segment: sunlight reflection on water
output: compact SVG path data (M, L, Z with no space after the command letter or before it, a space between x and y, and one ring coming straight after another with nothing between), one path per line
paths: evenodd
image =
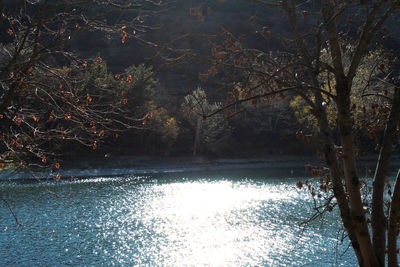
M164 233L165 242L160 246L160 254L168 256L167 265L226 265L241 265L245 264L256 265L261 264L260 260L274 244L274 237L263 228L263 223L257 213L257 206L262 205L262 202L282 200L287 197L277 192L270 192L266 190L262 190L246 185L236 185L231 182L224 181L211 183L201 182L186 183L177 185L163 185L156 189L163 196L149 199L148 206L152 207L151 212L144 214L143 219L144 224L150 224L154 218L159 218L162 223L156 225L154 231L160 233ZM260 235L267 235L271 238L260 238Z
M101 180L101 179L63 185L53 185L52 189L60 193L68 192L71 196L57 201L34 185L8 187L4 186L0 189L2 193L13 191L15 209L26 224L30 224L46 230L46 234L34 229L27 229L23 231L11 226L9 231L0 234L4 237L0 242L0 265L47 265L52 263L80 265L196 266L299 266L309 265L348 266L354 264L354 259L351 253L336 261L334 249L336 245L335 236L338 225L333 215L323 223L318 223L299 235L298 224L308 216L306 211L310 209L307 194L294 188L295 180L275 179L258 181L246 180L231 180L183 179L171 182L152 180L148 182L136 178L126 179ZM12 225L12 220L5 209L0 209L0 224Z

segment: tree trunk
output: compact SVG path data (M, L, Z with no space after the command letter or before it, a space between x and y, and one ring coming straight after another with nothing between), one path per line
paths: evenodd
M342 177L334 146L334 144L326 113L322 105L323 98L319 92L315 94L316 104L319 110L316 115L322 136L324 157L328 167L329 167L331 180L332 182L334 195L338 205L343 225L347 232L352 246L356 255L358 260L359 266L364 266L361 252L360 247L351 218L351 214L343 184Z
M350 208L352 221L355 228L357 239L359 243L364 265L367 266L380 266L377 261L373 250L371 240L369 235L368 226L366 222L360 190L360 184L356 168L352 128L352 120L350 112L350 91L347 84L347 79L337 81L337 90L338 96L337 100L338 112L338 120L343 151L343 160L345 177L347 190L349 197Z
M396 88L393 99L391 110L384 134L383 141L379 156L379 160L376 167L374 178L372 205L372 221L373 243L373 247L379 264L384 265L385 261L385 252L386 238L387 220L384 214L384 201L383 197L384 193L384 186L391 157L393 143L395 138L397 126L399 124L400 116L400 88Z
M352 124L350 110L350 93L351 85L345 77L340 48L337 28L335 22L333 8L328 0L322 1L322 14L324 21L324 26L327 33L336 83L338 113L338 120L343 150L343 155L344 171L347 191L349 198L350 214L351 220L362 256L362 264L365 266L376 266L376 259L374 255L363 208L360 191L360 187L356 169L352 129Z
M334 196L337 201L343 225L347 232L352 246L354 250L358 260L360 266L364 266L359 243L357 239L356 233L351 219L351 214L349 206L347 200L346 194L343 187L342 178L334 147L330 133L322 130L324 146L323 150L326 163L330 170L330 175L333 187Z
M202 118L200 115L197 120L196 131L194 143L193 154L193 156L196 156L197 154L197 150L200 142L199 138L200 140L200 132L201 128Z
M393 193L392 197L392 201L390 209L389 225L388 234L388 267L398 267L397 248L397 240L399 232L399 227L398 227L400 212L400 168L397 175Z

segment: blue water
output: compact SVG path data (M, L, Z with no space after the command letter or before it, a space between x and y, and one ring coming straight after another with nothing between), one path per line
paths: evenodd
M123 176L83 179L74 182L44 183L45 188L37 183L0 182L0 196L9 203L22 226L18 226L4 202L0 202L0 266L202 266L357 266L354 254L350 249L346 252L348 241L340 242L342 228L336 210L304 228L298 225L313 213L313 203L307 190L298 190L295 185L298 179L285 174L272 176L261 169L244 170L202 171Z

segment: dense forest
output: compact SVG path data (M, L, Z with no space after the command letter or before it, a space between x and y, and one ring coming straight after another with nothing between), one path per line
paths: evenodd
M276 32L283 36L290 36L291 32L289 24L281 23L285 16L280 10L261 7L257 4L238 0L227 3L223 1L178 1L150 19L149 24L155 26L142 34L146 41L158 44L166 44L172 40L179 40L173 43L174 48L189 49L195 52L198 57L193 57L178 64L157 69L163 63L161 58L153 56L156 50L147 44L131 38L122 44L120 38L107 36L98 31L78 33L71 41L69 49L86 57L101 57L105 62L107 69L102 69L103 75L112 77L121 73L130 72L135 78L135 84L129 96L130 108L141 115L151 112L155 115L148 123L144 129L129 130L121 134L119 140L111 140L99 148L100 154L149 155L188 155L193 153L194 146L198 146L196 154L206 156L262 156L274 154L295 154L300 152L312 155L317 152L318 141L313 140L309 143L305 143L295 138L297 133L308 127L290 95L285 101L275 101L270 105L249 105L239 114L231 116L221 113L204 121L199 134L199 140L196 142L197 117L187 105L187 97L202 90L209 111L223 105L226 98L226 92L220 90L217 79L205 81L200 80L198 75L206 70L207 62L202 58L210 55L211 45L222 31L231 31L235 36L261 30L266 25L271 32ZM255 34L246 40L249 47L271 50L279 49L281 44L278 38L265 39L261 34ZM377 153L377 148L366 131L360 134L360 147L363 155ZM397 37L395 24L399 22L397 17L393 17L386 25L392 30L385 45L390 49L397 47L400 41ZM111 22L117 21L123 25L129 18L129 11L109 13L106 19ZM155 69L157 73L144 85L140 85ZM87 75L98 76L98 71L89 68ZM201 19L191 13L200 10L205 17ZM307 27L314 22L310 18L301 27ZM381 132L372 138L379 142ZM316 11L320 4L313 4Z
M205 110L210 114L226 105L227 93L221 84L225 82L223 75L218 74L210 80L201 78L207 70L214 44L222 40L224 31L244 39L246 47L268 51L279 51L282 47L282 38L292 38L291 27L285 20L285 13L278 9L272 9L251 1L187 1L179 0L156 8L155 13L143 14L132 8L118 8L105 11L103 6L92 3L83 8L105 25L94 28L82 28L63 42L62 50L94 63L80 71L72 68L72 62L57 54L47 55L46 61L55 68L80 79L78 86L85 90L94 92L101 85L122 93L128 104L126 114L132 118L142 118L151 114L151 118L144 121L141 127L123 127L116 130L117 136L112 134L97 144L94 153L101 157L105 155L192 155L235 157L302 153L313 155L318 154L319 140L315 138L298 138L300 133L313 134L312 123L307 118L307 112L300 101L290 94L283 99L271 99L267 105L248 104L233 115L224 111L199 122ZM372 135L361 128L358 134L360 155L378 153L383 128ZM396 48L400 43L395 25L399 22L399 17L391 16L384 29L385 47L397 57L399 52ZM72 143L57 139L56 148L62 155L92 157L93 151L89 152L81 142ZM121 36L121 27L139 19L141 27L135 27L134 38ZM8 34L2 34L2 44L5 49L14 39ZM315 23L315 19L311 17L300 24L301 29L306 29ZM321 4L312 2L307 8L312 12L318 12ZM120 76L133 76L132 83L119 83ZM364 7L358 6L347 12L361 14ZM274 34L273 38L265 38L264 28ZM6 33L9 25L3 21L1 32ZM343 29L351 36L358 34L353 30ZM12 11L13 4L8 3L5 11ZM112 29L107 29L111 25L119 25ZM2 57L7 57L3 48ZM200 97L202 101L192 101ZM74 149L64 149L74 145Z

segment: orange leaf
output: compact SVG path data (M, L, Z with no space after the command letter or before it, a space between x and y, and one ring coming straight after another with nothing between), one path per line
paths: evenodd
M92 145L93 150L96 150L97 148L97 141L94 141L93 146Z
M12 30L10 29L8 29L7 32L9 35L13 35L14 34Z
M41 160L43 164L44 162L44 165L47 161L48 160L44 157L43 156Z
M143 122L142 120L142 125L146 125L147 123L145 119Z
M114 78L115 76L115 79L120 79L120 74L115 74Z
M65 115L65 120L71 120L72 117L70 111L66 117Z
M34 121L38 123L40 120L40 118L33 115L31 117Z
M85 60L82 64L83 67L87 67L87 62Z
M126 105L127 103L127 99L123 99L123 104Z
M132 75L128 75L127 80L127 82L131 83L132 81Z
M56 169L59 169L60 168L60 164L58 163L56 163L55 166Z

